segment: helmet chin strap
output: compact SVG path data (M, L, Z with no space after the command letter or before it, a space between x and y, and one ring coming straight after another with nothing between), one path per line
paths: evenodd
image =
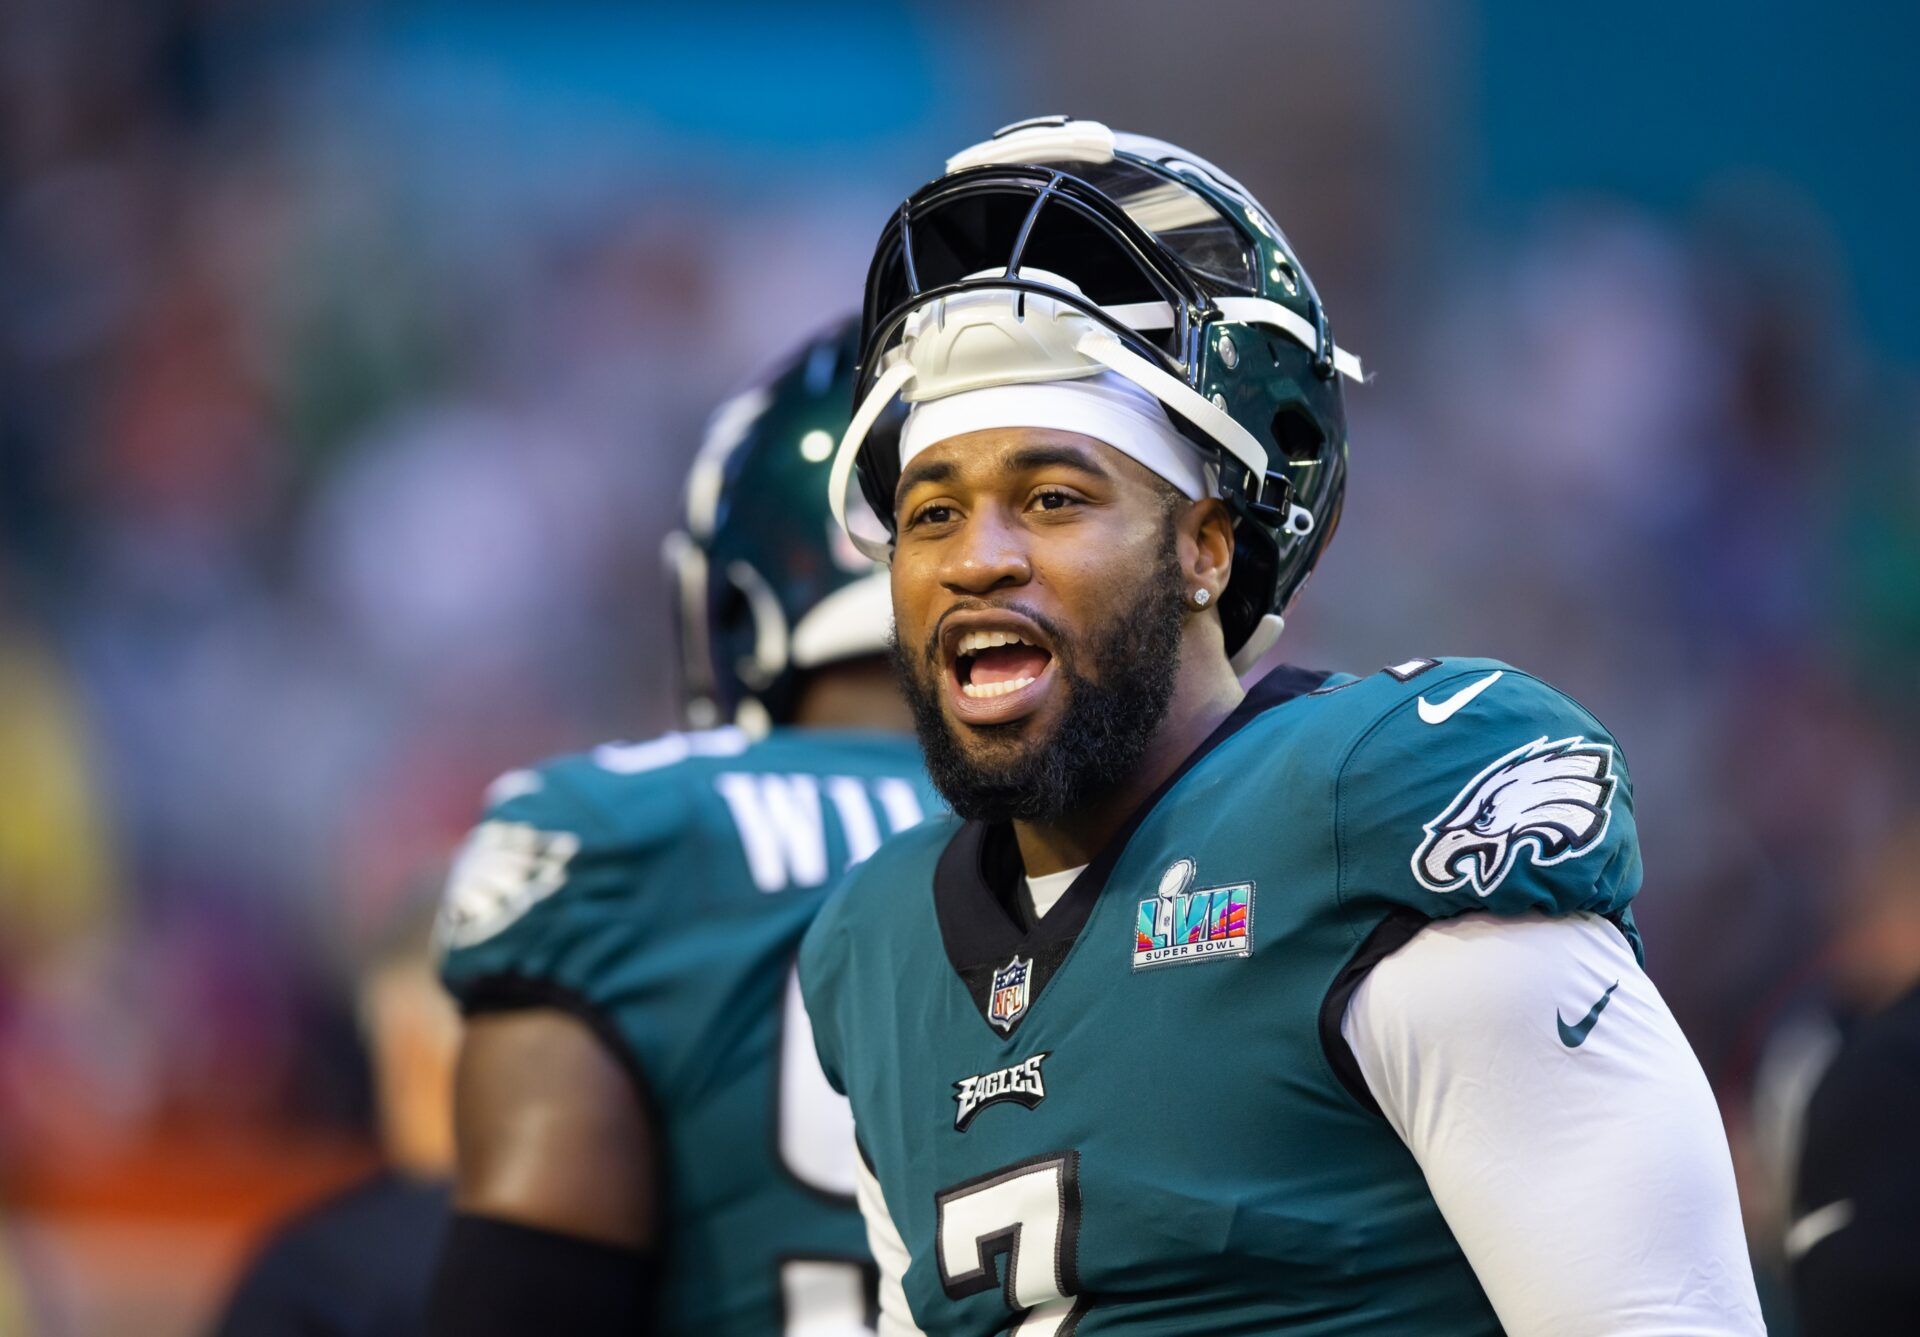
M1087 322L1088 328L1074 344L1076 351L1125 377L1202 430L1251 472L1253 479L1264 479L1269 456L1257 439L1225 411L1181 381L1125 347L1113 335Z
M1268 613L1256 624L1247 640L1237 652L1230 657L1230 664L1235 674L1243 677L1252 670L1259 660L1278 640L1284 629L1284 620L1281 614Z
M884 523L867 508L852 505L858 486L854 474L858 453L879 414L915 379L915 369L905 357L898 357L880 376L854 414L838 448L829 478L829 503L834 518L860 553L877 562L888 563L891 556L891 540Z

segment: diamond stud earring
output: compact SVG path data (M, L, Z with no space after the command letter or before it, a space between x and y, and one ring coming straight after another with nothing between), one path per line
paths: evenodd
M1196 608L1205 608L1209 602L1211 597L1210 593L1205 587L1194 591L1192 595L1192 601Z

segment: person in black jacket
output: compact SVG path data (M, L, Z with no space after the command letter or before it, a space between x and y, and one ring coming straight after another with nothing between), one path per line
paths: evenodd
M215 1337L417 1337L424 1332L427 1299L449 1210L449 1174L452 1161L451 1067L458 1040L458 1018L434 976L423 926L377 958L363 976L359 991L361 1016L374 1069L374 1091L385 1165L378 1173L297 1213L275 1230L243 1273L215 1330Z
M1880 990L1898 980L1896 1000L1856 1025L1816 1089L1808 1107L1785 1247L1802 1337L1913 1332L1920 1329L1920 826L1914 827L1877 860L1849 955Z

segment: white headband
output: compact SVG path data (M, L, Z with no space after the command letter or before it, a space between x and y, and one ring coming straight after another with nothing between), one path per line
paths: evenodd
M1002 428L1037 428L1075 432L1101 440L1161 477L1192 500L1217 494L1218 466L1207 460L1202 451L1175 428L1154 396L1112 370L1058 380L978 387L911 404L898 446L902 468L917 454L940 441L977 431Z

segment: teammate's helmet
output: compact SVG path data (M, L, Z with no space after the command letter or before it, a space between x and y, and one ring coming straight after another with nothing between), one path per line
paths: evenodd
M808 342L768 380L724 403L712 416L686 485L684 528L668 536L666 554L677 609L686 711L690 723L703 727L728 719L756 726L790 721L803 673L838 661L884 653L891 616L885 573L849 542L828 508L827 481L835 444L848 423L857 351L858 322L850 318Z
M1289 601L1307 577L1336 526L1344 488L1348 434L1339 377L1361 378L1360 361L1334 344L1326 310L1281 230L1253 197L1221 170L1172 145L1062 116L1018 123L949 160L946 172L905 201L882 233L866 285L856 410L834 465L834 511L862 551L884 561L892 545L892 497L899 474L896 399L916 400L978 385L1053 378L1035 366L1071 367L1066 376L1115 371L1159 399L1177 428L1217 464L1219 491L1234 515L1236 546L1231 580L1219 606L1229 652L1243 670L1272 644ZM943 340L941 356L911 365L905 344L923 336ZM983 336L965 344L951 330L957 320Z

